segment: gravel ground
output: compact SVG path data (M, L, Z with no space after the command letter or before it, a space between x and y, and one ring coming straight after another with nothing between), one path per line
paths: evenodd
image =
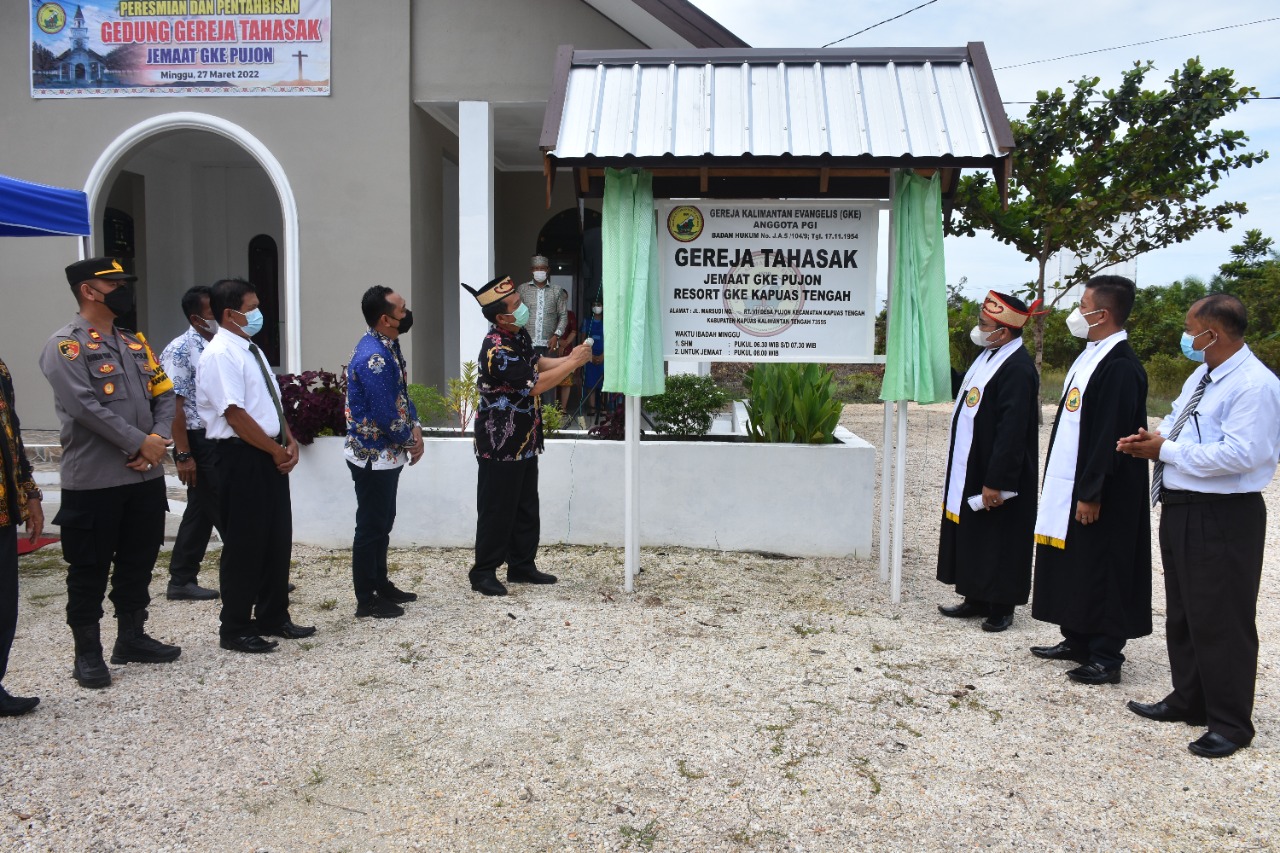
M1253 747L1221 762L1195 758L1185 748L1199 730L1143 720L1125 710L1126 699L1160 699L1169 685L1157 578L1157 634L1130 643L1123 684L1089 688L1068 682L1064 665L1032 658L1026 647L1056 641L1056 630L1019 612L1011 630L994 636L936 614L953 594L932 580L949 406L911 406L903 602L893 606L874 560L792 559L728 552L645 548L635 595L621 593L622 553L614 549L545 547L540 565L562 577L554 588L515 587L509 599L483 599L466 589L467 550L394 551L394 581L422 596L401 620L354 620L348 552L296 547L294 621L319 625L318 635L259 658L222 651L216 645L217 604L163 601L163 577L153 582L152 634L185 647L176 664L112 667L114 684L103 692L79 689L70 678L71 640L63 622L65 587L57 552L24 558L18 632L6 687L44 698L34 715L0 722L0 850L573 850L1126 849L1141 850L1274 849L1280 838L1280 764L1274 760L1280 705L1275 653L1278 621L1277 526L1272 525L1258 617L1263 646ZM848 406L843 423L878 446L882 432L880 406ZM1273 518L1280 512L1280 486L1266 492ZM779 551L802 531L778 531Z

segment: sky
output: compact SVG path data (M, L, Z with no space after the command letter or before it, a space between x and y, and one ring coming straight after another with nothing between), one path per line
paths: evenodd
M936 0L924 7L840 43L837 47L916 47L961 46L971 41L984 41L1009 118L1020 118L1038 90L1061 88L1069 92L1072 82L1084 76L1101 76L1099 89L1113 88L1135 61L1154 61L1143 87L1155 90L1190 57L1198 57L1207 69L1232 68L1237 85L1251 85L1263 96L1280 97L1280 7L1272 0L1222 0L1212 3L1172 0L1157 2L1078 0L1064 3L1027 0ZM1240 169L1225 179L1210 200L1245 201L1249 211L1226 232L1206 231L1183 243L1142 256L1123 273L1134 276L1140 286L1162 285L1191 276L1209 280L1250 227L1280 241L1280 101L1253 100L1227 116L1221 126L1242 130L1249 136L1248 151L1268 150L1273 156L1251 169ZM816 48L914 8L926 0L787 0L691 0L696 5L753 47ZM1018 289L1036 278L1036 267L1016 250L980 233L976 238L946 237L947 282L954 284L967 277L966 293L971 299L991 289ZM1162 41L1063 59L1057 57L1158 39Z

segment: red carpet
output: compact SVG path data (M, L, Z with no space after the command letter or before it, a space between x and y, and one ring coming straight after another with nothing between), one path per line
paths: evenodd
M27 536L23 535L20 530L19 533L17 551L20 556L34 551L47 545L59 542L58 538L40 537L37 539L36 543L32 544Z

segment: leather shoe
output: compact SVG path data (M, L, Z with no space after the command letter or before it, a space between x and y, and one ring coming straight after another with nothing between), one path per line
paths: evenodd
M276 628L263 632L267 635L287 639L300 639L311 636L316 633L316 627L312 626L300 626L287 620Z
M219 598L219 591L202 587L193 581L185 584L177 584L169 583L166 589L166 600L214 600Z
M517 571L509 569L507 575L507 583L552 584L556 583L558 578L554 575L534 569L524 569Z
M470 579L472 590L479 592L486 596L504 596L508 594L506 587L498 580L494 574L488 573L478 576L473 575Z
M1036 646L1030 647L1031 654L1042 659L1057 660L1068 660L1083 664L1089 663L1089 657L1087 651L1076 648L1064 641L1052 646Z
M228 650L246 653L265 653L273 651L279 644L274 641L268 641L257 635L246 635L237 637L220 637L219 643L221 648Z
M17 697L9 694L0 686L0 717L15 717L31 712L40 702L39 697Z
M1212 731L1208 731L1197 740L1189 743L1188 748L1191 752L1199 756L1209 758L1219 758L1228 756L1245 746L1238 745L1223 736Z
M377 590L377 595L381 598L393 603L399 604L417 601L418 597L416 593L400 590L393 583L388 583Z
M1196 726L1203 726L1208 721L1204 718L1195 718L1183 712L1174 711L1163 701L1147 704L1131 700L1127 703L1127 707L1131 712L1148 719L1161 722L1182 722Z
M1093 685L1112 683L1119 683L1121 679L1121 667L1108 668L1095 662L1090 662L1067 672L1067 676L1073 681L1084 684Z
M1013 622L1013 613L1000 615L991 615L980 624L983 631L990 632L1002 632L1009 628Z
M945 616L955 618L967 618L990 615L987 607L975 605L966 600L958 604L946 606L938 605L938 611Z
M391 601L375 593L367 603L358 603L355 613L356 618L372 617L377 619L396 618L405 614L404 609Z

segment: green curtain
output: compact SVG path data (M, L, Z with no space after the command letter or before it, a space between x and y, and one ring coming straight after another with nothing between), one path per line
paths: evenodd
M951 400L950 361L943 242L943 224L939 172L927 180L910 172L899 171L893 205L893 231L896 245L886 350L886 367L880 397L886 401L913 400L923 404Z
M651 174L641 169L618 170L606 168L602 220L602 276L604 296L604 350L605 368L603 390L633 396L649 396L663 393L665 386L663 369L657 241Z

